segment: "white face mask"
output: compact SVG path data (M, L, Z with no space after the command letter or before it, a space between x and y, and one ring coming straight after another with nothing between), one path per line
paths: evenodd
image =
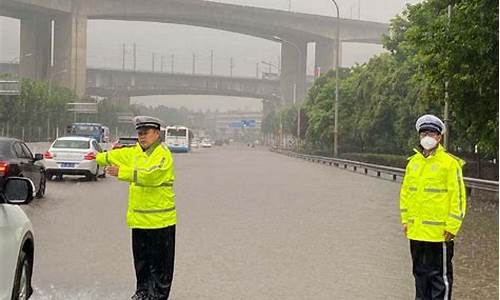
M430 150L436 147L436 146L438 142L437 140L429 136L424 136L420 141L420 143L425 150Z

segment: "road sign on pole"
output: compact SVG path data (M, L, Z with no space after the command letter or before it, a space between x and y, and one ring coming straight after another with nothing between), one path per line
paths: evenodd
M131 124L133 121L133 117L134 117L132 113L118 113L118 123L122 123Z
M97 103L91 103L93 102L87 103L80 103L75 102L71 103L67 103L68 106L67 111L72 112L84 114L97 114L98 110L97 105Z

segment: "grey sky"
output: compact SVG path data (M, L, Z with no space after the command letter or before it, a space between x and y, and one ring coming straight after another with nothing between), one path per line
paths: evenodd
M215 74L228 75L232 56L235 66L232 73L236 76L256 76L256 64L261 61L271 61L276 65L280 54L280 47L279 43L239 34L197 27L172 24L94 20L88 22L88 65L94 67L122 68L122 43L127 44L126 67L130 68L132 64L132 43L137 43L138 69L151 70L153 53L155 53L155 68L159 70L162 55L164 63L163 67L166 72L171 68L171 55L174 55L174 67L176 72L190 73L192 69L192 55L196 54L196 73L210 73L210 50L214 50ZM414 3L419 1L387 0L338 0L342 17L382 22L388 23L396 14L400 13L406 3ZM292 11L314 14L334 15L334 7L330 0L216 0L220 2L285 10L291 5ZM19 52L19 20L0 17L0 60L5 61L15 59ZM344 43L342 51L342 65L346 66L366 62L370 57L383 51L381 45L353 44ZM185 105L189 108L209 108L214 109L213 104L220 101L212 100L209 106L207 101L196 101L207 97L198 96L176 97L155 96L147 98L150 104L167 99L169 104L173 106ZM260 101L250 100L242 100L223 98L227 105L221 104L220 109L249 108L254 110L261 109ZM308 73L313 74L314 56L314 44L309 46L308 65ZM260 64L260 71L267 71L268 67Z

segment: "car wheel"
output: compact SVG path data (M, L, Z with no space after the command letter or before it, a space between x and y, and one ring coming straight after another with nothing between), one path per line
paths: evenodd
M99 172L98 168L95 174L89 173L86 175L87 180L90 181L97 181L97 177Z
M29 259L24 251L21 251L19 256L18 263L16 270L12 299L27 300L32 293L31 288L31 283L30 285L31 279L32 263Z
M46 172L45 175L46 179L50 181L51 179L52 181L53 174L48 172Z
M39 189L37 193L36 194L36 198L43 198L45 194L46 186L46 175L42 176L40 180Z

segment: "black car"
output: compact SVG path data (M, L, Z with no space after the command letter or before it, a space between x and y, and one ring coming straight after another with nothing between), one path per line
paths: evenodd
M46 187L46 181L45 170L43 166L36 162L43 159L43 154L36 154L33 158L33 154L23 141L13 138L0 137L0 185L8 177L26 177L32 180L35 186L36 194L36 198L41 198L44 196Z

